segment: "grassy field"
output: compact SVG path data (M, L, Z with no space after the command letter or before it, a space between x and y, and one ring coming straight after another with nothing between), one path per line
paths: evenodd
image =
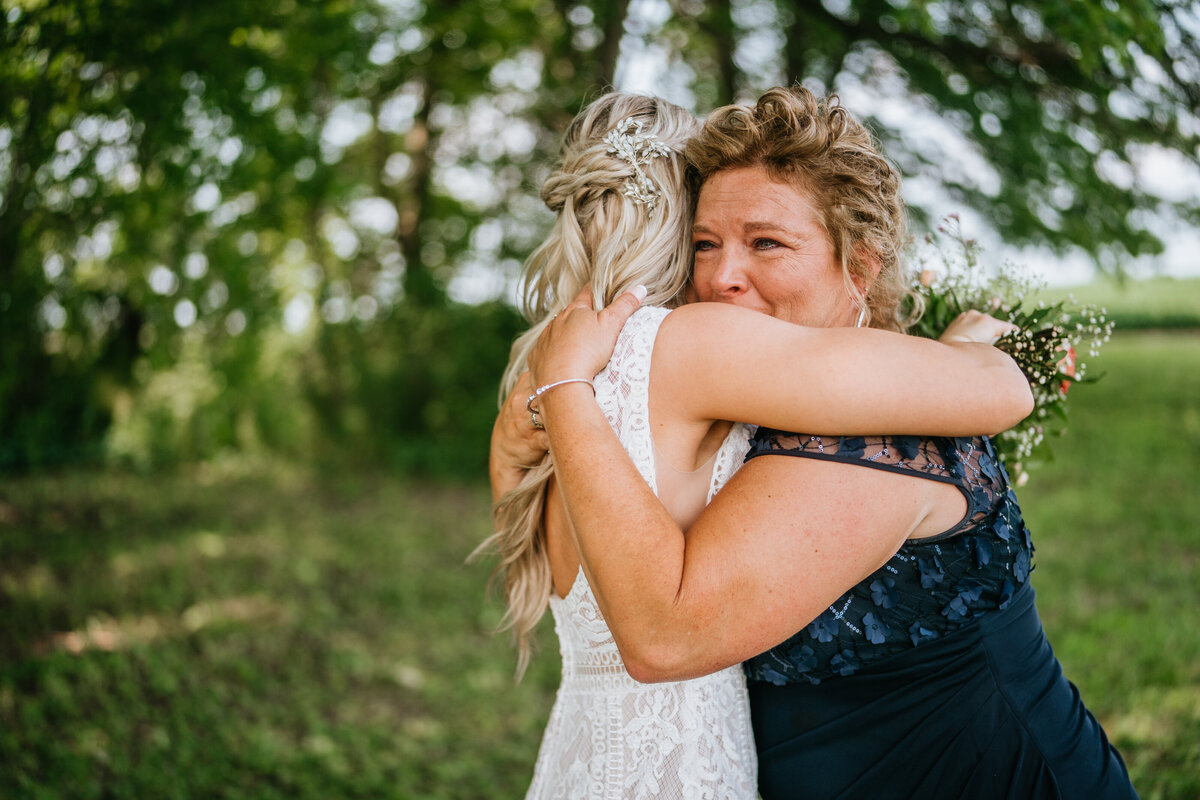
M1118 330L1180 328L1200 328L1200 278L1178 278L1164 276L1138 281L1128 281L1122 284L1106 278L1100 278L1085 286L1070 288L1055 287L1046 289L1042 294L1048 298L1059 299L1072 293L1080 302L1097 305L1108 309L1110 317L1116 322Z
M1144 332L1115 337L1094 365L1107 375L1096 385L1076 387L1068 435L1055 443L1055 460L1038 470L1020 494L1037 545L1035 583L1047 632L1067 672L1128 759L1137 789L1147 798L1198 798L1200 793L1200 497L1195 485L1200 477L1200 332L1171 334Z
M514 689L507 642L489 635L500 611L484 599L485 566L463 567L463 558L487 531L486 495L482 487L418 486L372 474L321 475L242 465L161 478L82 473L5 482L0 556L0 798L331 798L511 798L522 795L556 679L553 657L542 658L527 680Z
M488 635L501 609L485 597L486 565L464 566L463 559L488 529L484 486L418 485L380 473L305 471L279 464L227 462L162 476L77 472L0 481L0 798L505 798L522 797L557 680L558 660L550 626L542 627L543 648L526 680L514 687L508 641ZM1139 790L1145 798L1200 798L1200 556L1200 335L1133 334L1115 339L1094 367L1109 373L1098 385L1076 388L1070 433L1020 494L1038 545L1035 580L1049 636L1067 671L1127 758Z

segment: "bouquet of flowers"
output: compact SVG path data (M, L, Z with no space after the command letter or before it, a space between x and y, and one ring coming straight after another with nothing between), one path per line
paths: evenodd
M1018 486L1026 483L1029 467L1052 457L1046 435L1065 433L1068 391L1074 384L1091 382L1098 379L1087 375L1083 354L1096 358L1101 345L1109 340L1113 326L1102 307L1078 304L1072 295L1059 302L1035 299L1046 283L1034 279L1009 263L991 272L981 265L978 243L963 236L957 215L950 215L926 241L929 246L919 256L913 290L924 302L924 313L908 332L936 339L961 312L974 309L1015 324L1020 329L1002 337L996 346L1011 355L1031 382L1035 404L1033 412L1017 426L994 437L993 442Z

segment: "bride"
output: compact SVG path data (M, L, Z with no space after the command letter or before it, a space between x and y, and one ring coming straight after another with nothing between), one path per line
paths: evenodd
M608 423L646 482L685 530L743 461L749 431L735 419L782 428L845 434L903 430L946 436L1005 429L1029 411L1029 389L1019 370L999 350L968 343L943 344L850 326L873 283L900 280L900 276L869 274L852 278L853 288L828 281L807 287L831 311L822 328L805 328L732 305L700 304L681 307L690 272L693 198L681 150L699 126L688 112L657 98L613 92L585 107L567 130L559 166L543 185L542 198L557 215L554 229L526 264L525 312L534 325L514 343L501 392L537 427L540 397L570 384L591 384ZM562 657L562 680L538 756L528 798L756 798L756 764L743 671L737 666L685 681L643 684L630 677L582 570L549 455L527 471L512 463L514 433L502 429L512 414L501 414L493 440L494 534L481 546L499 552L508 606L504 624L517 634L519 675L528 664L533 630L548 606L553 614ZM582 292L585 304L629 310L646 301L624 327L611 360L601 373L533 387L525 373L530 353L551 319ZM886 372L900 402L892 408L863 400L870 377ZM947 335L988 340L999 334L1001 323L977 316ZM963 390L947 397L930 378L949 374ZM704 380L687 379L702 369Z

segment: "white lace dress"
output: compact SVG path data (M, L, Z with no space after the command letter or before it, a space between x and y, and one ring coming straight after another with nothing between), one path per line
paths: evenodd
M739 665L692 681L641 685L628 675L582 570L566 598L550 597L562 658L562 679L544 736L527 798L554 800L653 798L709 799L756 798L757 766L743 672ZM648 394L651 354L655 337L667 310L649 307L638 310L625 326L610 364L595 380L598 403L646 481L657 492L654 452L649 429ZM747 445L747 428L736 424L716 456L708 496L709 500L741 464Z

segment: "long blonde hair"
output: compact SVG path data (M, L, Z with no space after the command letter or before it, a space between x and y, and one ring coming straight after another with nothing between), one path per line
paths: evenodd
M500 390L502 403L527 367L529 352L551 318L589 284L597 310L639 283L648 289L646 304L674 306L682 302L691 264L690 228L693 208L682 152L687 141L700 127L690 112L658 98L615 92L599 97L580 112L569 126L562 146L560 164L543 185L541 197L557 217L550 235L531 255L524 266L523 311L531 327L515 340ZM504 496L493 506L494 533L475 551L494 550L500 557L496 572L503 573L507 610L499 629L513 629L518 650L517 679L524 673L532 653L532 632L546 610L553 587L544 526L545 489L554 467L548 454L527 472L519 486ZM654 135L670 152L638 166L612 151L606 135L628 119L641 123L640 133ZM653 207L624 193L639 169L659 193Z

